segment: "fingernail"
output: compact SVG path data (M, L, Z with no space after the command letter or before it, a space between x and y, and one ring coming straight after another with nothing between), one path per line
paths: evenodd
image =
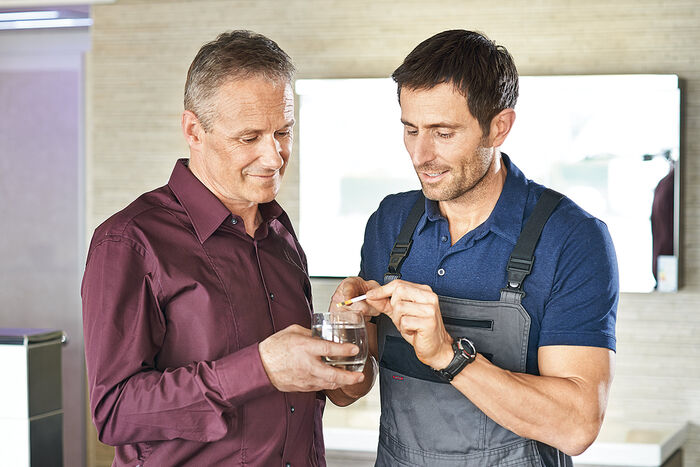
M356 354L359 353L359 347L355 345L354 345L352 350L352 354Z

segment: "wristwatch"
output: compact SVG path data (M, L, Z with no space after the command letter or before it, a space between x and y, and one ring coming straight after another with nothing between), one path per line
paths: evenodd
M449 382L470 363L474 361L477 353L474 345L467 337L459 337L454 339L452 346L454 352L454 356L451 362L443 369L439 370L435 370L441 378Z

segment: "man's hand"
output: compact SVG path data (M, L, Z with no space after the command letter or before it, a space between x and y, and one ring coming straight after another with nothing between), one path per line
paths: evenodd
M400 280L395 280L383 286L367 291L367 301L369 306L388 316L392 321L406 341L414 347L418 359L425 364L436 369L445 368L451 361L454 355L451 345L453 338L446 332L440 311L438 297L429 286L412 283Z
M332 312L336 304L352 298L365 294L370 290L381 287L376 281L366 281L359 277L348 277L339 284L331 299L331 303L330 307ZM350 308L362 313L366 317L379 315L381 311L374 308L366 301L361 301L350 305ZM378 302L383 304L383 301Z
M363 370L364 380L357 384L342 386L335 390L325 392L328 397L335 405L346 406L368 393L371 389L378 373L376 326L366 321L367 336L369 349L369 354ZM364 294L368 291L380 285L375 281L366 281L359 277L350 277L345 279L340 283L331 299L330 311L334 311L336 304L351 298ZM363 301L351 304L350 308L362 313L367 321L372 316L380 313Z
M279 390L285 392L308 392L326 389L335 389L341 386L357 384L363 380L363 374L359 372L352 372L332 367L322 362L320 356L346 356L355 355L359 350L355 344L341 344L311 337L311 331L298 325L292 325L270 336L259 344L259 350L263 366L272 384Z

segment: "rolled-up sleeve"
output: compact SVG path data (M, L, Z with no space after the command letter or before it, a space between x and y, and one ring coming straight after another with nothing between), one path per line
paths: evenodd
M118 445L147 441L182 439L205 442L221 439L233 425L226 422L225 415L239 405L275 391L262 366L257 345L250 345L214 361L196 361L182 367L157 369L156 360L166 332L166 316L163 309L158 267L157 263L142 246L127 238L109 235L91 246L81 289L85 340L85 349L90 397L91 413L101 441L111 445Z

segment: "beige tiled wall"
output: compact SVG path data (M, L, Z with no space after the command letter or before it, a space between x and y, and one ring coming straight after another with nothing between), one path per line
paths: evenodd
M700 422L700 249L696 241L700 232L700 196L696 191L700 171L700 2L689 0L644 0L530 1L506 0L495 2L448 0L437 2L400 0L388 1L273 1L118 0L115 4L94 7L93 48L88 61L88 156L87 175L88 225L91 232L96 225L144 191L165 183L176 158L186 154L179 127L182 88L188 64L200 45L222 31L237 28L251 29L273 37L293 58L299 70L298 77L386 77L415 45L435 32L453 27L481 30L511 51L522 74L678 73L683 86L682 159L682 268L684 287L678 294L622 295L619 312L617 373L607 418L644 426L664 426L683 421ZM294 221L298 218L298 165L292 161L280 199ZM700 428L693 426L686 447L685 466L700 465ZM363 137L344 130L350 137ZM325 293L320 285L316 294Z

